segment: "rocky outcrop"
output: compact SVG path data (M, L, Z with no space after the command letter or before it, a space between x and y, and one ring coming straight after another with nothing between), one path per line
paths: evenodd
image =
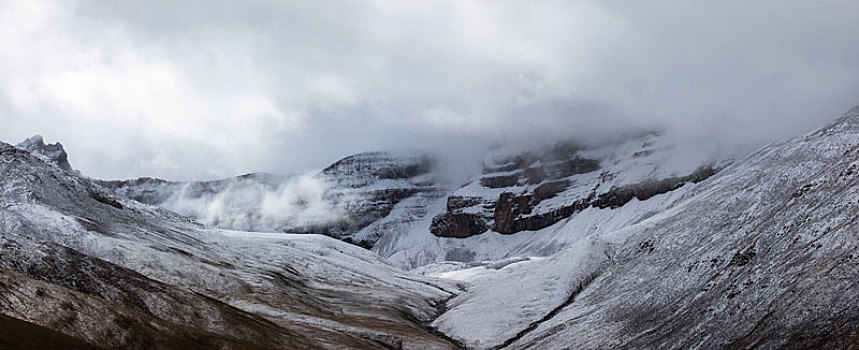
M570 185L569 180L562 180L543 182L531 191L516 193L506 191L501 193L496 201L488 203L477 198L465 198L450 196L448 203L447 212L434 218L430 230L436 236L462 238L480 234L490 229L503 234L512 234L523 231L534 231L550 226L589 207L604 208L616 208L624 205L633 199L646 200L656 195L670 192L688 183L697 183L706 179L715 174L718 170L711 166L702 166L690 174L684 176L645 181L629 185L615 187L597 195L596 189L586 197L574 200L543 212L533 213L538 205L545 200L549 199L566 190ZM487 208L493 208L491 215L469 214L462 213L462 209L480 204Z
M692 173L681 177L673 177L657 180L648 180L635 184L613 188L599 195L592 194L586 198L580 199L546 212L530 215L535 206L545 199L538 196L539 191L530 194L516 195L508 192L502 193L495 208L495 224L493 228L496 232L504 234L511 234L523 231L534 231L550 226L568 217L589 207L604 208L616 208L624 205L633 199L646 200L656 195L670 192L688 183L697 183L704 180L717 173L717 169L710 166L703 166ZM562 189L559 184L550 188L556 191ZM553 193L544 189L544 193Z
M544 221L542 217L536 219L539 223L525 225L515 222L519 219L532 213L535 207L542 201L553 197L558 193L564 191L570 182L562 180L561 181L547 182L537 187L533 192L525 194L514 194L510 192L503 192L499 197L495 207L494 213L495 231L502 233L513 233L525 230L534 230L534 227L545 227L573 214L564 212L558 215L548 216L551 218ZM527 219L524 221L536 221L533 219Z
M548 152L539 157L529 152L515 157L511 160L503 159L504 164L491 166L484 163L483 170L483 175L480 179L480 183L483 187L492 188L501 188L539 184L544 181L556 180L579 174L585 174L601 169L600 162L596 160L574 155L567 159L558 159L559 155L553 152Z
M61 143L45 144L42 135L34 135L15 146L22 149L23 149L35 155L44 161L54 166L66 171L73 171L73 169L68 161L68 155L63 147Z
M715 166L705 165L684 176L669 176L658 178L659 158L654 158L654 134L646 134L636 149L632 140L623 151L614 150L589 152L581 145L574 142L561 143L539 152L529 151L491 157L484 161L478 189L475 185L465 193L494 193L490 196L464 196L455 194L449 195L447 210L433 218L430 230L436 236L461 238L473 236L491 230L504 234L538 230L554 224L590 207L601 208L618 208L633 199L646 200L656 195L673 191L687 183L697 183L715 174L717 170ZM652 177L632 182L636 177L624 176L627 171L648 174ZM556 200L547 205L543 203L564 193L564 200ZM504 192L486 191L482 189L502 189ZM640 170L630 170L637 165Z
M484 176L480 178L480 184L485 187L490 188L503 188L516 186L522 176L522 171L516 173L510 174L495 175L489 176Z
M433 172L436 162L434 158L424 154L398 155L382 152L369 152L346 157L329 166L318 175L332 186L327 191L326 198L332 201L346 203L343 207L344 214L342 218L310 227L290 227L286 231L295 232L325 234L367 248L373 247L378 239L387 233L385 225L372 225L389 216L396 206L403 200L420 195L430 194L439 191L434 183Z
M546 223L559 220L525 219L540 222L523 226L518 220L523 216L529 215L541 201L551 198L567 189L572 184L567 178L577 175L591 173L601 169L600 161L579 155L583 147L573 142L565 142L539 152L521 152L517 154L492 157L483 162L482 175L479 179L480 186L491 189L511 189L500 194L497 199L451 195L448 199L447 211L433 219L430 231L436 236L462 238L480 234L491 228L503 233L515 233L524 229L520 227L542 227ZM467 207L475 207L475 210L464 212Z
M653 196L675 190L687 183L697 183L704 180L717 173L719 171L711 166L702 166L692 173L681 177L673 177L656 180L649 180L639 183L631 185L613 188L607 192L599 195L597 199L592 202L591 205L598 208L616 208L624 205L634 198L640 200L646 200Z
M477 214L467 213L452 213L435 217L432 222L431 229L431 233L439 237L464 238L483 233L489 228L483 218Z
M533 192L535 200L539 202L540 201L551 198L555 196L559 193L567 189L570 184L570 181L564 180L559 180L557 181L551 181L543 183L536 187Z
M457 211L465 208L472 207L478 205L484 204L484 200L480 197L468 196L452 196L447 197L447 203L446 207L449 212Z
M532 178L531 183L540 183L536 180L548 179L552 180L566 177L578 174L584 174L599 170L601 168L600 161L576 156L575 158L546 163L547 164L540 169L541 178Z
M181 187L181 183L167 181L162 179L147 177L141 177L141 178L129 180L94 180L94 182L104 187L115 190L120 193L125 197L147 204L156 205L160 204L168 200L171 195Z
M569 217L574 214L583 210L589 206L587 200L579 200L552 210L547 212L531 215L531 209L535 205L533 195L516 196L509 193L504 193L499 199L495 214L495 224L493 228L495 231L504 234L512 234L523 231L535 231L549 226Z
M465 238L483 233L489 229L489 224L486 222L491 222L491 213L495 204L494 202L486 202L482 197L454 196L447 197L446 213L433 218L430 229L431 233L439 237ZM476 208L476 210L469 212L463 211L468 208Z

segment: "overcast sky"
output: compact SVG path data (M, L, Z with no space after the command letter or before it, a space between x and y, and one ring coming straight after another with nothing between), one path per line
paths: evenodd
M37 132L50 142L61 141L69 152L73 166L92 176L104 178L155 176L177 179L213 178L255 171L294 173L322 167L344 155L366 150L424 148L450 151L459 148L474 149L501 141L522 142L563 137L606 137L630 127L655 128L732 143L753 144L791 135L825 123L859 102L859 1L659 1L154 1L73 1L7 0L0 2L0 140L14 144Z

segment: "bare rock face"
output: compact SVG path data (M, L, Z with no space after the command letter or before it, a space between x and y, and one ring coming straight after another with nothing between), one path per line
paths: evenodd
M438 237L442 237L463 238L482 233L488 230L488 226L480 216L470 213L452 213L445 215L438 216L433 219L431 228L431 232Z
M73 169L68 161L68 156L61 143L45 144L42 135L34 135L15 146L28 151L44 161L65 171L73 171Z
M495 203L487 201L480 197L456 196L452 195L447 197L446 213L433 218L430 228L430 232L437 237L465 238L486 232L491 227L487 223L487 217L494 208ZM464 212L465 209L477 209L469 212Z
M523 231L535 231L552 225L568 217L589 207L602 208L619 208L633 199L646 200L656 195L670 192L688 183L697 183L706 179L715 174L717 170L710 166L704 166L689 175L656 180L648 180L640 183L612 188L608 191L596 196L592 195L561 206L550 211L530 215L537 204L562 190L559 184L551 186L540 191L540 186L533 193L517 195L507 192L502 193L496 206L494 231L504 234L511 234Z
M567 189L571 183L567 178L577 175L590 173L600 169L600 162L595 159L584 158L576 153L584 148L572 142L558 144L541 152L524 152L487 159L484 163L479 181L480 186L491 189L512 189L526 187L533 187L520 194L504 191L495 199L451 195L448 199L447 212L434 217L430 231L437 236L463 238L483 233L490 229L503 233L513 233L521 231L519 224L512 223L520 216L529 214L543 200L551 198ZM466 208L480 206L480 210L463 213ZM547 226L557 221L544 221ZM533 227L546 227L539 224Z
M552 225L574 214L583 210L589 206L586 200L581 200L573 202L547 212L538 213L530 216L536 201L533 195L525 195L517 196L506 192L501 195L495 213L495 222L494 231L504 234L512 234L523 231L535 231Z
M528 152L505 159L500 160L501 164L488 165L484 162L483 171L484 176L480 177L480 185L489 188L503 188L529 184L539 184L546 180L556 180L579 174L585 174L601 169L599 160L585 158L574 154L568 154L570 158L561 158L565 153L557 152L553 149L543 154L538 155Z
M616 170L604 169L603 162L607 162L609 167L625 162L651 164L654 151L648 141L642 141L643 149L630 149L626 155L607 154L603 160L599 159L600 154L573 142L561 143L540 152L530 151L492 157L484 161L479 187L468 191L488 193L483 196L460 196L455 193L449 196L447 210L433 219L430 231L437 236L462 238L477 235L490 230L504 234L543 229L590 207L601 208L619 208L633 199L646 200L656 195L670 192L688 183L697 183L717 173L716 167L706 164L685 175L659 177L658 172L648 177L618 180ZM558 196L563 196L563 200L551 200ZM622 171L639 172L636 168Z
M481 185L488 188L503 188L515 186L517 185L522 175L521 172L510 174L505 174L489 176L485 176L481 177L480 182Z
M687 183L697 183L706 179L716 174L718 170L711 166L707 165L696 169L693 173L680 177L672 177L656 180L649 180L626 186L614 187L609 191L598 196L598 198L591 203L592 206L600 208L616 208L622 206L634 198L641 200L646 200L656 195L666 193L674 190Z

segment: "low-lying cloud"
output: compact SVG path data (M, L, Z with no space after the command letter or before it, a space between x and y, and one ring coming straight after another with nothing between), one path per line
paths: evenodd
M251 231L264 231L271 232L312 227L332 223L347 217L349 206L361 202L358 194L332 192L332 184L325 178L313 173L291 177L279 183L270 183L238 178L222 180L223 184L214 185L214 191L200 190L211 185L192 183L186 184L159 205L181 214L193 217L203 224L214 227Z
M73 166L96 178L126 178L146 175L178 179L214 178L255 171L298 173L324 166L342 156L365 150L423 148L453 153L501 142L531 142L563 137L606 138L632 128L658 128L694 139L753 145L800 132L831 120L859 100L859 48L854 37L859 31L859 2L851 1L570 1L355 1L321 2L99 1L12 0L0 3L0 140L14 143L38 132L67 146Z
M266 193L262 200L260 207L260 212L266 226L274 228L287 226L296 227L309 227L334 222L347 217L349 206L359 202L360 198L354 194L348 194L332 197L331 184L318 176L308 175L302 175L290 179L283 184L275 191Z

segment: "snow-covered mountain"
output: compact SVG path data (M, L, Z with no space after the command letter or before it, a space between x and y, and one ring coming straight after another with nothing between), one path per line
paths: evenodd
M48 328L100 347L131 349L206 347L245 348L454 348L453 344L423 328L421 323L437 316L445 300L458 290L454 283L408 274L364 249L319 235L262 234L208 229L172 212L126 199L80 175L65 170L25 150L0 143L0 293L0 313L31 323L34 329Z
M520 256L546 256L574 242L578 236L555 232L549 228L562 220L576 220L590 224L589 231L601 230L596 222L605 220L606 229L616 229L659 211L665 206L661 194L685 190L715 173L730 162L730 156L712 154L695 158L659 133L645 133L617 142L588 147L572 142L555 143L541 148L502 148L489 153L477 171L458 183L466 182L465 186L451 186L436 157L422 154L363 153L344 158L321 171L300 176L284 177L260 173L206 182L175 182L149 178L121 181L98 181L102 185L116 190L120 195L190 216L209 226L223 229L324 234L371 249L403 268L412 269L429 264L452 261L466 263L497 260ZM647 199L647 205L636 204Z
M425 205L427 214L415 219L390 226L373 249L396 264L410 269L440 262L457 262L468 264L497 260L550 255L589 235L615 230L634 223L661 211L673 201L730 162L730 157L713 155L691 159L670 140L657 134L646 134L623 142L587 148L571 143L562 143L536 150L500 149L487 156L480 173L473 176L470 182ZM385 217L380 222L394 221Z
M0 313L13 318L0 321L72 347L147 348L157 347L566 349L858 348L859 274L859 116L859 106L827 126L794 139L770 145L744 157L690 152L662 134L650 133L593 146L567 142L532 148L495 149L460 186L444 180L437 158L420 154L367 153L348 157L319 172L298 176L255 174L209 182L175 182L148 178L126 181L97 181L68 170L36 147L0 145Z

